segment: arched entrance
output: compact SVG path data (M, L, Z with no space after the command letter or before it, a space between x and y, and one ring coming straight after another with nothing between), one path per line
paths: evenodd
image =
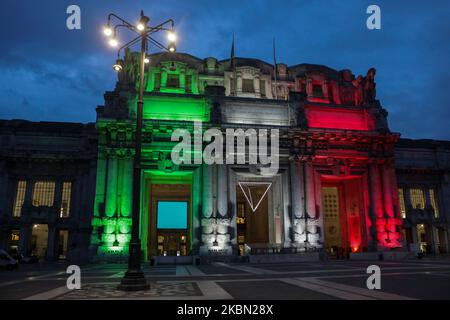
M341 178L330 176L323 176L321 179L324 234L325 247L328 254L332 257L340 257L345 256L351 252L364 252L367 241L364 236L364 201L360 177L349 177Z

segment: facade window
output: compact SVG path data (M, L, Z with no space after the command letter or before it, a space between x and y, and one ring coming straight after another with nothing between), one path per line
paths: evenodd
M167 80L166 87L177 88L179 88L179 76L176 74L167 74Z
M322 97L324 96L323 91L322 85L318 84L313 84L312 88L314 98L315 97Z
M262 97L266 97L266 81L264 80L260 80L260 93Z
M403 188L399 188L398 190L399 198L400 209L401 217L404 218L406 217L406 211L405 200L404 195Z
M50 207L53 206L54 200L55 186L55 182L53 181L37 181L36 183L35 181L33 188L32 205L35 206L46 206Z
M424 193L422 189L414 188L410 190L411 202L413 209L424 209L425 205L425 202Z
M253 93L255 92L254 85L254 80L252 79L243 79L242 82L242 92L247 93Z
M437 203L434 189L429 189L429 193L431 205L433 207L435 216L437 219L439 216L439 211Z
M60 212L60 217L64 218L69 216L70 212L70 207L71 191L72 183L70 182L65 182L63 183L62 194L62 198Z
M13 215L15 217L20 217L21 213L21 210L25 199L26 185L26 181L20 180L22 181L18 181L15 200L14 202Z

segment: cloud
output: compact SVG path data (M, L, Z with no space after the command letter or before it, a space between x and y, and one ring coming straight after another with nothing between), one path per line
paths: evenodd
M377 68L377 92L382 103L389 112L389 122L392 129L408 137L450 139L450 132L448 124L450 99L448 93L450 43L447 38L450 33L450 2L443 0L426 1L376 0L382 11L382 31L370 31L365 27L366 9L373 1L365 0L329 0L241 1L198 0L194 1L175 0L159 1L137 0L132 1L114 0L102 1L76 0L82 11L82 30L70 31L65 28L66 10L71 1L32 1L3 0L0 15L0 75L0 118L24 118L32 120L95 121L95 106L102 103L104 91L114 89L115 76L110 67L116 54L106 44L100 30L109 12L116 12L132 21L143 7L154 24L169 18L174 18L179 36L178 50L203 58L211 56L221 59L229 57L232 34L236 35L236 55L258 58L269 62L273 61L271 39L276 38L278 61L289 64L308 63L324 64L336 69L351 68L355 74L364 74L372 65ZM20 21L12 29L10 21ZM120 33L121 39L125 39L126 33Z

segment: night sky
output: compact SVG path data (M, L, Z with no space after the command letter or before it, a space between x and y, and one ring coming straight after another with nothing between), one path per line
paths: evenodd
M101 29L109 12L117 13L130 21L136 21L142 8L154 24L172 17L175 21L179 40L177 50L202 58L213 56L219 59L229 58L233 32L236 40L235 49L236 56L258 58L273 64L272 39L276 37L277 61L292 65L303 63L323 64L338 70L349 68L355 75L364 74L373 65L377 70L377 94L382 104L389 112L389 123L392 130L412 138L450 139L450 0L419 1L375 0L280 1L157 0L70 0L2 0L0 16L0 119L25 119L37 121L58 121L95 122L95 107L102 104L104 91L113 89L116 77L111 67L117 53L107 45ZM380 5L382 15L382 30L371 30L366 29L366 8L371 4ZM82 29L70 31L66 27L66 7L74 3L81 7ZM131 34L122 34L122 40L130 39Z

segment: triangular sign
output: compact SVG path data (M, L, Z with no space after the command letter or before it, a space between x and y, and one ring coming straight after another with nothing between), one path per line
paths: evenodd
M255 212L269 190L272 184L271 182L238 182L239 185L243 193L253 212ZM258 187L260 186L265 186L266 188L259 200L255 199L256 194L252 194L252 188L250 187Z

